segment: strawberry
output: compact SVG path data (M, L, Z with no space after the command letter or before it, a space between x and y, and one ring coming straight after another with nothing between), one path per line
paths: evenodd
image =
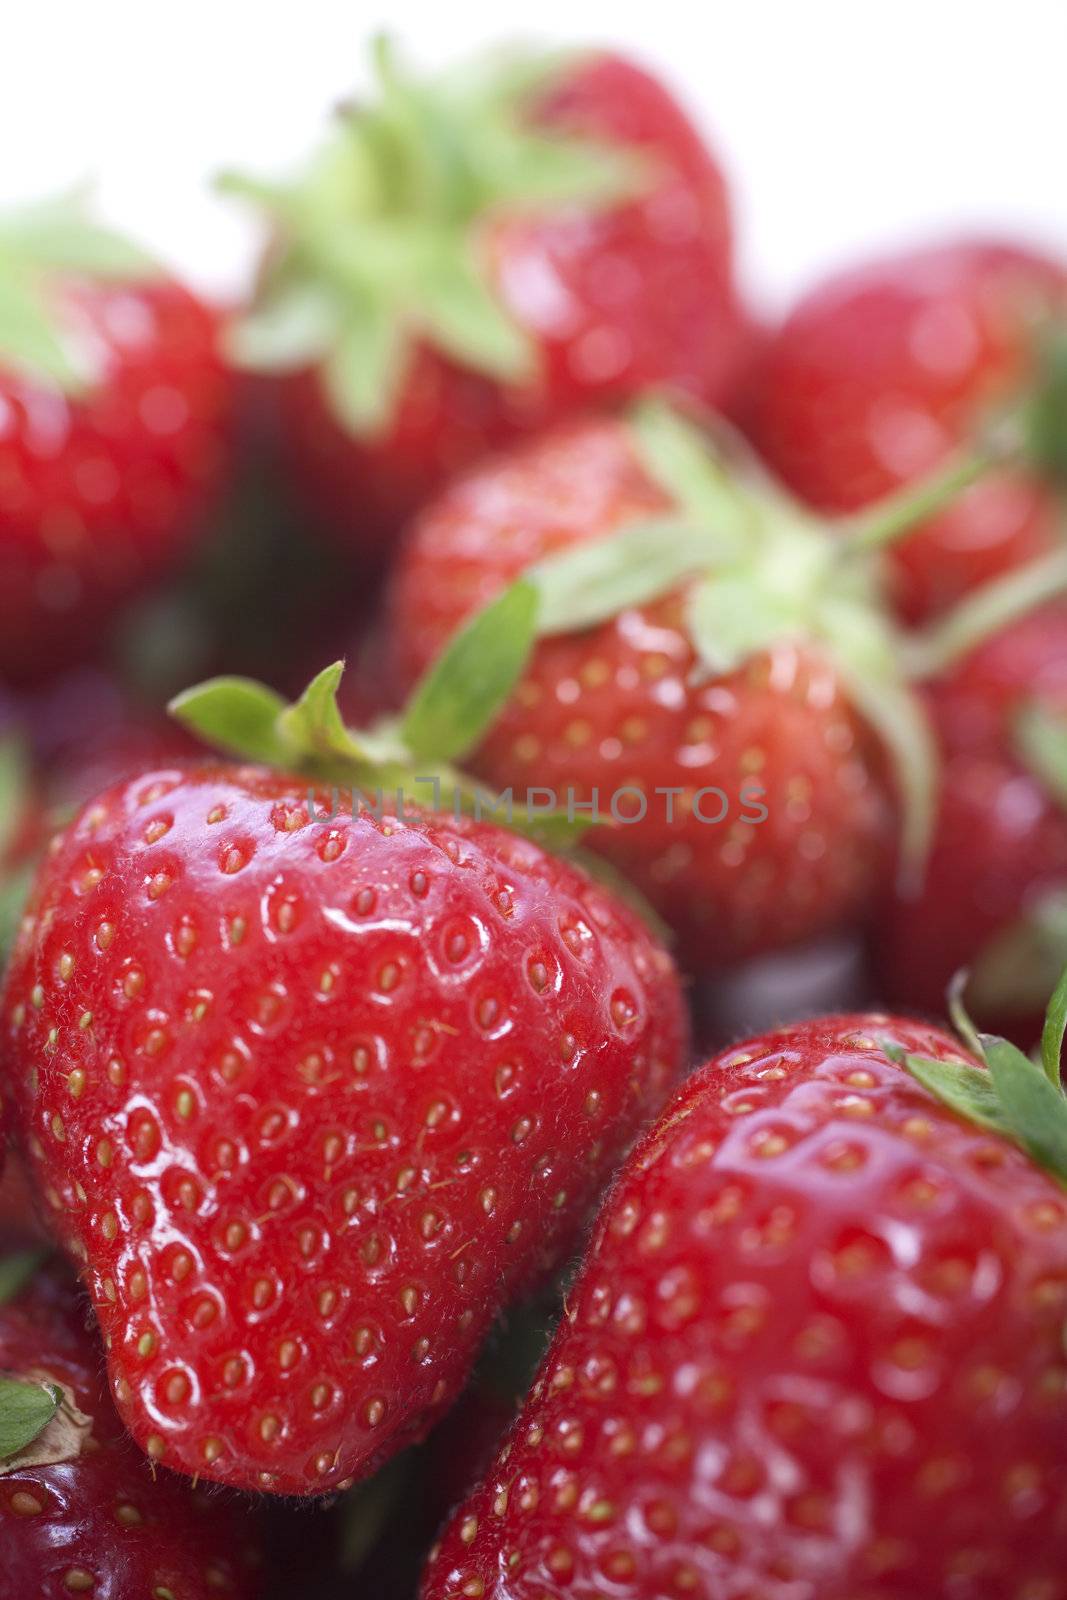
M821 284L795 308L764 353L753 435L769 462L801 497L824 512L851 512L924 475L952 454L989 409L1008 399L1032 369L1035 322L1055 308L1067 311L1067 268L1062 261L1006 242L968 239L871 261ZM897 598L904 614L913 619L944 608L971 588L1047 550L1057 537L1055 496L1033 473L1009 472L988 478L894 549L892 559Z
M429 1427L458 1394L492 1318L571 1246L597 1188L640 1123L656 1109L683 1056L683 1005L670 961L637 915L571 863L494 823L383 803L254 767L219 764L164 768L116 785L82 811L44 864L9 969L2 1005L6 1075L22 1140L64 1246L79 1263L107 1340L110 1384L124 1422L149 1456L187 1473L295 1495L321 1494L372 1470ZM181 698L181 717L229 745L338 781L340 760L370 741L341 728L330 669L289 709L265 688L221 680ZM408 707L415 772L467 741L470 707L484 690L463 680L464 665L507 651L530 602L521 589L479 621ZM373 769L349 765L367 789Z
M0 290L5 310L0 340L0 674L21 678L41 675L59 660L96 645L109 612L181 559L217 495L227 456L229 382L218 349L216 315L124 241L92 222L72 202L42 205L0 218Z
M1029 1045L1039 1030L1041 998L1067 961L1067 609L1061 604L1040 610L984 643L929 689L930 704L944 755L937 825L921 894L895 896L875 922L873 932L881 989L889 996L934 1011L948 981L959 968L971 968L967 1002L982 1022Z
M713 406L727 402L753 343L752 326L734 288L729 200L718 165L671 94L651 74L612 54L497 57L421 82L402 72L388 44L378 41L376 97L344 108L333 134L301 180L284 185L231 177L225 182L263 208L272 228L257 301L234 341L241 362L279 375L280 440L312 512L365 561L381 560L400 522L449 475L492 447L591 406L624 398L650 384L669 383Z
M647 401L625 418L581 421L504 454L459 479L417 518L394 573L389 605L391 646L399 680L410 684L467 615L522 572L542 586L541 639L519 687L469 764L492 785L542 786L587 807L595 798L610 827L596 828L589 842L634 881L675 933L684 962L698 971L845 926L863 915L887 872L896 824L885 746L894 749L911 817L909 840L915 845L929 801L928 743L918 703L902 681L899 644L862 559L760 482L733 472L720 449L678 415Z
M1062 1595L1067 1543L1063 1474L1067 1389L1063 1328L1067 1302L1067 1099L1044 1072L1058 1075L1067 982L1054 1004L1043 1071L1003 1041L986 1041L988 1068L942 1030L882 1015L832 1016L783 1028L727 1051L694 1074L624 1168L602 1212L563 1321L523 1409L484 1480L454 1515L425 1572L422 1600L686 1600L772 1600L975 1600Z
M118 1600L251 1600L259 1591L255 1525L247 1509L233 1501L197 1492L166 1472L151 1473L122 1428L100 1376L101 1354L96 1340L86 1331L84 1309L75 1284L56 1267L30 1272L31 1262L10 1257L0 1261L0 1540L4 1554L0 1590L4 1597L33 1596L35 1600L68 1600L74 1594Z

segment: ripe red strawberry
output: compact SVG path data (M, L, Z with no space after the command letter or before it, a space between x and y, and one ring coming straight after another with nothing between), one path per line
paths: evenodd
M921 894L896 897L873 924L880 987L890 997L933 1011L955 971L971 968L968 1003L982 1024L1031 1045L1038 1031L1042 997L1067 962L1067 610L1060 604L1032 614L972 652L953 672L930 686L929 698L944 757L938 820Z
M237 354L250 364L280 372L281 442L309 505L364 559L379 559L399 523L452 473L493 447L588 407L631 395L651 384L672 384L712 406L727 402L754 343L752 325L734 286L729 204L720 168L671 94L650 74L615 55L594 53L535 60L516 56L471 65L428 83L406 78L384 45L378 50L378 96L345 109L336 131L302 181L288 186L229 180L265 208L273 229L257 303L238 340Z
M422 1600L728 1600L963 1600L1062 1595L1067 1533L1063 1478L1067 1393L1063 1332L1067 1301L1067 1202L1061 1185L1013 1144L944 1108L887 1053L999 1117L994 1084L1026 1074L1051 1101L1062 1142L1067 1102L1038 1069L1003 1045L991 1046L987 1073L944 1032L886 1016L854 1015L797 1024L727 1051L691 1078L623 1170L603 1211L560 1329L524 1408L484 1481L456 1513L426 1571Z
M298 1495L323 1493L376 1467L431 1424L457 1395L493 1316L571 1245L597 1187L681 1064L683 1009L670 962L635 914L567 862L492 824L421 813L381 819L341 795L331 820L329 792L257 768L206 766L148 772L113 788L81 812L43 869L9 971L2 1009L7 1081L35 1177L52 1205L57 1233L80 1265L107 1340L110 1383L123 1419L149 1456L186 1472ZM248 736L249 686L215 685L198 694L202 723L224 701ZM275 720L278 752L299 761L297 734L320 687ZM323 751L334 727L327 716L308 730L306 753Z
M0 217L0 284L6 311L0 342L0 674L24 679L99 642L101 626L114 607L177 562L199 530L219 488L228 448L229 381L217 347L216 315L129 246L67 206L56 204Z
M860 710L818 620L816 587L837 556L835 542L802 525L800 516L736 485L743 505L737 554L717 545L738 524L738 511L698 437L668 418L669 444L690 455L672 487L673 449L657 475L650 429L639 419L577 422L491 461L456 482L417 518L396 569L390 604L392 643L400 682L411 683L464 619L520 573L551 556L626 562L624 540L633 528L655 580L642 591L607 589L608 603L542 638L521 684L469 765L497 787L544 786L587 805L596 789L604 817L617 791L619 817L639 817L642 792L648 804L644 819L595 830L589 842L634 881L677 935L682 959L695 968L708 967L842 926L862 916L887 872L895 813L882 744ZM872 602L858 625L874 651L884 648L885 688L893 690L893 650L883 639L885 619ZM706 562L726 610L703 620L694 607L714 586L687 581ZM693 555L693 519L709 530L706 554ZM577 567L562 596L589 588ZM922 724L912 730L921 758ZM768 541L756 537L762 517Z
M6 1599L65 1600L76 1594L119 1600L249 1600L259 1592L256 1527L251 1511L234 1500L198 1492L166 1472L151 1472L123 1429L100 1377L101 1355L96 1339L86 1331L85 1310L75 1284L61 1270L41 1270L0 1306L0 1499L0 1592ZM16 1262L0 1260L0 1275L9 1276ZM18 1416L24 1419L19 1434L9 1433ZM27 1439L24 1449L11 1449L16 1439Z
M966 240L876 260L831 279L800 301L765 353L754 436L761 450L790 487L814 506L827 512L852 512L929 472L950 455L996 405L1006 402L1031 371L1036 324L1054 309L1067 310L1067 268L1063 262L1004 242ZM1058 535L1055 496L1031 474L1013 472L984 481L894 549L891 557L899 604L911 619L943 608L966 591L1047 549Z

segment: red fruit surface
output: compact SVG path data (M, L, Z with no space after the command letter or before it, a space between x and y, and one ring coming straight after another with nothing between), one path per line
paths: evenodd
M571 865L492 825L424 816L403 822L340 809L332 822L309 820L306 785L256 768L207 767L151 772L109 791L82 812L40 874L31 919L12 957L3 1005L6 1078L35 1178L53 1204L55 1231L79 1264L108 1342L110 1383L124 1421L149 1455L188 1473L299 1495L325 1492L374 1468L429 1427L458 1394L493 1317L570 1247L598 1188L635 1131L657 1108L684 1055L682 1002L670 962L637 917Z
M1035 321L1054 306L1067 307L1067 267L1050 257L1003 242L965 240L877 260L828 280L798 305L766 350L753 435L766 458L800 496L824 511L850 513L931 472L1025 381L1031 364ZM892 549L891 560L902 610L913 619L942 609L978 584L1044 552L1057 535L1055 497L1032 478L1004 474L982 480L949 509Z
M727 1051L691 1078L623 1170L603 1211L561 1327L523 1410L483 1483L456 1513L425 1575L422 1600L742 1600L981 1600L1063 1594L1067 1533L1064 1481L1067 1372L1062 1333L1067 1301L1067 1201L1061 1188L1015 1147L952 1116L882 1053L881 1038L941 1060L965 1056L945 1033L885 1016L855 1015L802 1023Z
M0 1371L60 1385L93 1425L78 1454L66 1462L7 1471L0 1479L0 1594L3 1600L66 1600L81 1593L105 1600L148 1600L172 1595L179 1600L250 1600L259 1593L256 1523L250 1507L232 1497L196 1490L165 1471L152 1471L124 1431L101 1379L102 1353L94 1336L86 1330L86 1308L75 1284L62 1271L42 1271L12 1302L0 1307Z
M1014 720L1025 704L1036 702L1067 714L1067 607L1055 604L1021 620L971 653L955 670L930 686L928 699L944 754L938 823L921 894L895 897L873 926L880 989L889 997L936 1013L949 982L957 970L972 968L997 935L1015 923L1050 890L1067 891L1067 815L1062 802L1024 763L1015 738ZM995 1013L983 1007L980 991L968 997L979 1020L1031 1047L1040 1032L1040 1005L1011 1006L1009 994Z
M604 814L616 790L638 787L649 801L645 820L592 831L586 841L630 876L676 933L683 962L698 969L800 940L858 919L885 877L894 828L880 745L855 712L832 666L809 648L784 642L732 675L694 681L697 659L683 621L683 591L586 630L542 640L518 689L469 766L498 788L545 786L586 803L596 787ZM624 421L575 422L490 462L453 484L416 520L396 569L389 610L399 680L412 684L463 620L541 556L611 534L626 523L665 510L670 502L640 464ZM712 793L698 803L707 823L693 815L692 795L708 785L723 792L727 803ZM620 815L635 816L641 801L632 794L618 801ZM677 787L673 820L658 789ZM757 823L751 797L757 790L768 817Z
M100 360L100 375L86 394L76 397L12 371L0 371L0 674L17 678L36 676L78 652L98 646L101 627L115 606L175 564L199 532L220 488L228 456L230 383L217 348L216 315L174 282L154 280L132 284L71 283L63 297L63 324Z
M609 209L575 206L530 218L503 217L485 220L480 246L489 254L493 284L511 315L536 341L543 369L537 385L509 386L455 364L427 346L420 347L386 434L362 443L336 419L315 372L302 372L280 384L281 434L304 498L320 521L366 557L377 556L403 520L458 470L511 440L589 407L626 398L651 385L670 384L714 407L727 406L744 373L756 340L755 328L734 287L729 203L722 172L684 112L666 88L644 70L614 55L587 56L542 107L545 125L639 150L654 161L656 178L634 201Z

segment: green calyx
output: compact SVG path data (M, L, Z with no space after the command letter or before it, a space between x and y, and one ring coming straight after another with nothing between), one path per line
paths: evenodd
M317 367L337 417L357 436L374 436L388 427L416 342L426 342L466 367L507 384L528 381L537 376L537 349L528 332L510 315L491 282L480 227L494 216L617 204L648 181L644 163L636 153L537 127L529 113L574 58L514 53L487 58L424 82L403 73L387 40L377 40L373 53L377 92L373 101L345 107L331 136L297 181L277 184L226 173L219 184L259 206L271 225L272 246L255 308L233 330L233 354L242 364L263 371Z
M968 975L959 974L950 991L950 1010L960 1038L984 1066L961 1061L940 1061L906 1052L892 1042L882 1042L887 1055L904 1067L942 1103L968 1121L998 1133L1021 1148L1067 1189L1067 1100L1061 1072L1063 1042L1067 1026L1067 973L1064 969L1048 1004L1038 1060L1032 1060L1006 1039L978 1033L964 1009L961 996Z
M216 678L178 695L168 709L185 727L228 754L305 776L313 785L349 789L377 805L411 804L504 822L556 849L573 845L596 818L559 811L522 795L498 794L468 778L456 764L479 743L514 688L536 641L540 600L534 584L520 579L463 627L414 690L400 716L382 719L370 730L354 730L345 725L337 699L344 663L336 662L317 675L293 705L265 685L237 677Z
M0 1374L0 1466L23 1454L51 1423L63 1401L63 1392L58 1386L35 1382L28 1382Z
M65 319L57 289L73 280L121 281L151 277L158 269L144 252L88 215L83 194L78 193L0 214L0 365L33 381L44 382L76 397L91 386L96 375L92 352L81 347Z
M1067 490L1067 317L1052 317L1040 328L1037 341L1038 380L1024 405L1021 420L1026 455L1038 471L1062 490Z
M806 643L832 662L856 705L888 749L902 803L904 872L914 874L924 859L932 827L937 763L934 742L919 700L908 683L900 637L880 596L876 558L856 555L827 526L789 500L758 468L731 434L708 435L662 401L646 399L630 413L632 440L647 472L668 494L675 509L663 516L624 527L611 538L584 545L537 564L527 575L542 594L539 633L552 634L606 620L622 610L683 588L687 629L697 658L696 681L734 673L753 657L784 642Z

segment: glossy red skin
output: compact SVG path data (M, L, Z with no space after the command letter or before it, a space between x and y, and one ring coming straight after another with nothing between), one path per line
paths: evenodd
M587 630L542 641L519 688L469 765L497 788L541 786L588 801L598 786L602 810L621 787L638 784L650 802L644 821L593 830L586 841L623 870L657 908L677 937L681 961L697 972L856 922L886 880L893 823L880 748L849 703L831 667L808 650L784 643L731 677L691 683L696 659L683 625L681 592ZM487 464L454 484L417 519L396 567L390 599L391 634L400 683L411 684L462 621L542 555L610 534L625 523L669 509L669 502L639 464L623 421L576 422ZM685 796L676 799L673 822L655 789L674 786L692 792L713 785L728 796L728 814L720 824L697 821ZM755 824L751 796L761 787L768 819ZM699 803L705 817L716 818L724 803L712 794ZM640 800L620 798L618 812L633 816Z
M584 409L617 402L651 385L669 384L719 409L730 403L758 337L734 286L730 209L722 173L685 113L657 79L620 57L600 54L579 66L543 108L545 123L646 151L661 169L657 181L633 203L589 213L576 207L535 219L497 219L482 236L496 286L514 319L532 334L541 353L542 373L539 384L507 387L446 360L428 347L419 348L387 434L361 443L336 420L314 371L281 382L282 437L303 496L322 525L333 530L365 560L381 559L399 525L452 475L492 449Z
M683 1006L670 961L636 916L568 864L493 825L428 817L380 822L366 813L309 823L305 785L254 768L207 767L143 774L86 807L40 875L31 922L15 947L3 1005L7 1084L35 1178L52 1206L55 1232L76 1259L109 1343L109 1380L124 1422L147 1453L186 1473L297 1495L321 1494L370 1471L427 1429L458 1395L493 1317L570 1248L598 1187L641 1124L656 1111L684 1056Z
M1067 1202L1061 1189L1014 1147L954 1118L880 1051L881 1037L941 1059L960 1058L960 1047L943 1032L885 1016L859 1015L809 1021L727 1051L692 1077L624 1168L603 1210L559 1332L523 1410L483 1483L456 1513L425 1575L422 1600L685 1600L905 1600L983 1600L1062 1593L1067 1531L1062 1487L1067 1388L1062 1329L1067 1300Z
M1027 379L1034 317L1054 306L1067 307L1067 269L1061 261L1010 244L981 240L964 240L877 260L832 278L799 303L765 351L753 433L760 450L793 490L819 509L848 514L930 472L973 433L989 413ZM1045 552L1058 536L1054 495L1033 479L999 474L970 489L952 508L894 547L890 559L901 609L912 620L942 610L978 584Z
M155 280L125 285L71 284L63 296L64 322L100 357L102 372L88 393L75 399L13 372L0 372L0 673L11 678L31 678L99 645L100 629L115 607L175 565L198 534L220 490L229 458L231 384L217 347L219 327L215 313L174 282Z
M1049 891L1067 886L1067 811L1021 760L1013 736L1013 718L1032 699L1067 712L1067 606L1055 605L1031 615L991 639L942 680L931 685L928 698L944 756L938 824L920 895L895 898L873 925L879 989L889 997L935 1013L941 1007L947 984L958 970L972 967L996 934L1015 923L1036 900ZM1041 1018L1024 1007L1006 1015L985 1013L976 994L972 1006L980 1023L1007 1033L1028 1049L1040 1035Z
M72 1593L89 1593L97 1600L144 1600L167 1591L183 1600L250 1600L260 1591L256 1526L251 1509L232 1498L198 1491L166 1471L152 1471L124 1431L100 1376L101 1352L96 1338L87 1331L85 1306L74 1282L63 1272L49 1268L0 1312L0 1371L49 1379L72 1391L76 1405L92 1419L91 1448L69 1462L19 1471L0 1477L0 1593L5 1599L68 1600Z

